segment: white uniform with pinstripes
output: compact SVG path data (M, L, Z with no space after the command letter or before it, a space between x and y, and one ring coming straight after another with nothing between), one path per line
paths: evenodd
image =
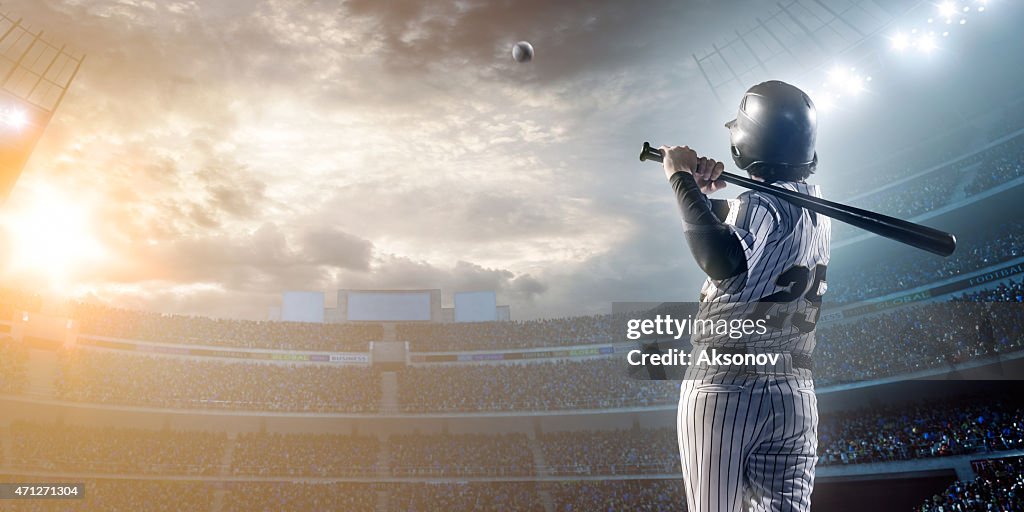
M691 366L681 387L677 428L688 509L692 512L716 512L745 510L791 512L809 511L817 446L817 406L810 370L793 367L791 354L809 355L814 347L814 324L825 285L824 276L830 253L830 219L797 207L773 196L751 191L730 202L727 224L733 227L745 250L748 272L723 281L707 280L701 292L700 317L719 319L766 318L770 327L767 333L735 340L725 336L693 334L694 353L714 348L783 354L779 364L770 367L740 366ZM819 187L802 183L776 182L778 186L820 197ZM772 303L758 305L767 297Z

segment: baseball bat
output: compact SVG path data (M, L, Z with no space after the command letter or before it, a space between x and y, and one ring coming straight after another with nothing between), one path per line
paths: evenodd
M956 246L956 237L952 234L904 220L778 187L723 171L720 179L732 184L777 196L793 204L887 238L945 257L953 253ZM651 146L645 141L640 156L641 161L653 160L659 163L663 161L663 154L660 149Z

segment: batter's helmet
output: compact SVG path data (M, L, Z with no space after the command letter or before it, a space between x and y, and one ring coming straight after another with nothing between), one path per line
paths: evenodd
M780 81L767 81L751 87L741 101L737 117L725 125L730 131L731 153L737 166L747 171L756 164L761 164L784 168L813 168L817 161L815 146L817 118L814 104L808 96L798 88Z

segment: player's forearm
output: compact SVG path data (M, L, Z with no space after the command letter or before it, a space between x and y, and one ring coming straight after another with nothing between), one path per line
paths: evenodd
M711 201L702 193L691 175L680 171L671 177L670 182L674 190L684 223L684 231L691 251L697 263L711 279L721 280L738 275L747 270L746 259L741 243L733 231L715 215Z

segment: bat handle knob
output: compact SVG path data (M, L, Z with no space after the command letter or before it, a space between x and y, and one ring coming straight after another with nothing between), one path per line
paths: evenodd
M645 141L643 144L643 148L641 153L639 157L640 161L645 161L650 160L655 161L659 163L663 161L663 155L660 149L655 148L650 145L650 143Z

